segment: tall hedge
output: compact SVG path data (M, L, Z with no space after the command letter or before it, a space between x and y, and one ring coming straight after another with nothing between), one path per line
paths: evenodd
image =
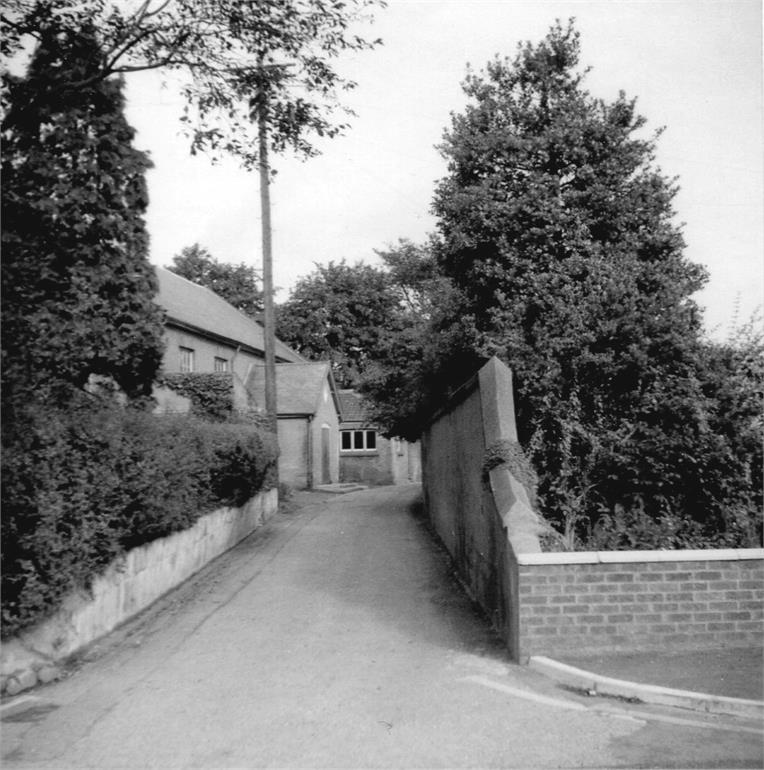
M142 411L103 404L97 408L83 401L64 410L29 405L24 416L27 429L3 461L2 574L2 636L8 637L53 612L68 593L77 588L87 588L114 558L128 549L191 526L202 514L221 506L239 506L269 485L277 454L271 437L247 423L212 423L185 416L158 417Z

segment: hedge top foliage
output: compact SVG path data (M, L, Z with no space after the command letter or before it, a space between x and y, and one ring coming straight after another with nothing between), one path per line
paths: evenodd
M95 407L93 401L83 396L64 411L33 402L24 408L24 431L15 432L15 441L4 449L2 467L2 552L3 636L11 635L53 611L68 592L85 586L117 556L128 549L191 526L200 515L222 506L239 506L273 483L273 470L277 458L273 437L246 422L212 423L186 416L158 417L147 412L105 404Z

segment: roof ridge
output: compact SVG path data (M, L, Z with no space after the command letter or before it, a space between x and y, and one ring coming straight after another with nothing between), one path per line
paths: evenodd
M237 308L216 292L203 284L191 280L180 274L175 272L169 268L162 266L155 266L159 269L172 274L173 276L201 289L210 294L217 300L224 303L241 316L248 321L256 324L264 329L264 324L260 321ZM284 345L283 341L279 340Z

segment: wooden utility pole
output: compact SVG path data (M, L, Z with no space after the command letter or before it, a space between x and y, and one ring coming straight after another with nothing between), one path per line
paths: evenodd
M270 191L270 172L268 158L268 107L267 88L263 83L258 99L259 166L262 232L263 286L264 314L265 395L265 408L270 430L277 436L277 404L275 346L275 324L272 247Z

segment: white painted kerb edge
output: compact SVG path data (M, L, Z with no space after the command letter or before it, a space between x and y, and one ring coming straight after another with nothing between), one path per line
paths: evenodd
M756 719L764 718L764 701L750 700L668 688L616 679L593 673L560 662L544 656L531 656L529 663L530 667L566 685L597 692L602 694L630 698L636 698L646 703L686 708L709 713L724 714Z

